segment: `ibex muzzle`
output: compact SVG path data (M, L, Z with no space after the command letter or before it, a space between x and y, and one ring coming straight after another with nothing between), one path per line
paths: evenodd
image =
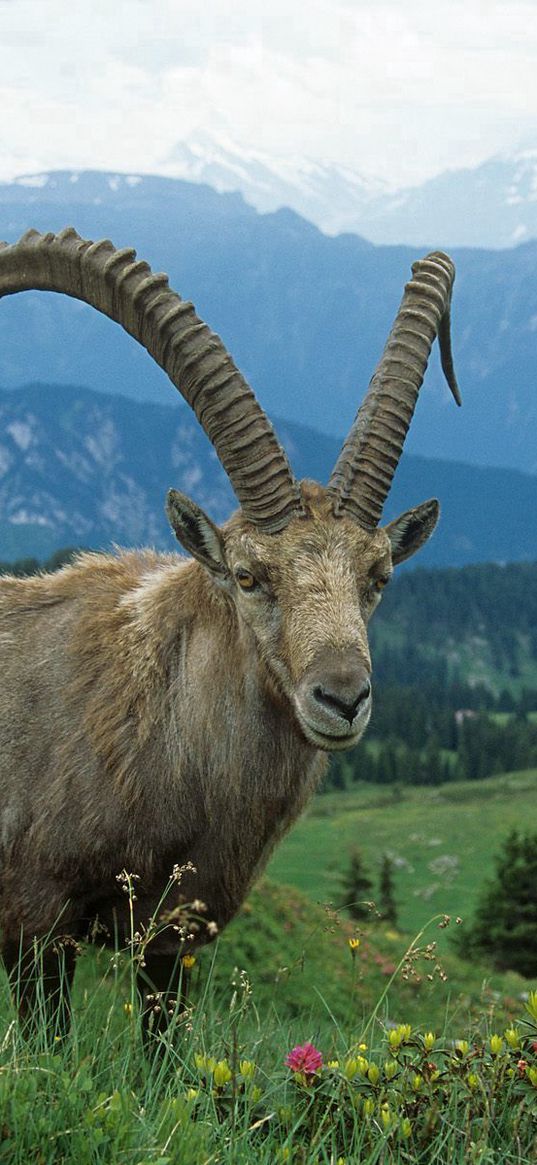
M83 556L55 576L0 580L1 683L0 688L0 918L4 958L10 974L20 977L21 1004L32 1010L35 984L34 939L48 940L42 963L51 1004L67 1012L58 952L64 949L68 982L74 972L74 948L57 937L83 938L96 922L127 941L132 924L145 933L174 865L188 867L179 893L204 902L212 926L188 929L188 946L202 945L233 916L276 842L295 819L321 780L328 752L353 745L363 733L371 711L371 669L366 627L395 565L414 553L430 535L438 518L438 502L422 502L383 529L378 525L420 388L433 339L438 335L443 367L455 398L459 400L450 353L449 314L454 268L448 257L438 252L415 264L383 356L326 487L296 480L269 421L221 342L182 300L130 250L116 251L110 242L88 243L70 229L58 235L29 232L15 246L0 245L0 296L27 289L52 290L84 300L117 321L149 351L189 403L212 442L241 505L237 514L220 530L193 501L170 489L166 508L173 529L192 561L145 552ZM157 1025L165 1024L178 982L183 940L162 920L145 949L139 987L148 1013L148 991L163 992ZM116 880L122 869L139 875L133 918Z
M302 720L315 743L327 748L347 748L361 736L368 722L371 712L371 668L363 663L356 649L351 647L345 651L321 651L303 678L297 693L297 706Z

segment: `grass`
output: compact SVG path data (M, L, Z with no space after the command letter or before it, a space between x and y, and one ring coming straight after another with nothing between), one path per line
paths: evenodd
M16 1165L243 1165L288 1162L304 1165L444 1165L448 1161L481 1165L528 1165L536 1160L535 1117L537 1110L537 1002L531 981L464 962L450 951L442 913L468 913L499 840L512 825L532 819L537 773L526 773L434 790L364 788L319 798L272 860L271 879L262 881L216 945L203 951L192 973L192 1009L175 1026L163 1053L150 1061L143 1054L133 998L132 968L125 956L94 948L82 954L75 981L73 1030L67 1041L49 1040L42 1026L36 1039L24 1039L13 1012L4 979L0 981L0 1162ZM333 899L348 845L358 843L372 865L387 847L410 864L399 866L397 884L405 933L377 920L357 927L340 912L315 901ZM284 1066L289 1049L310 1042L323 1054L323 1068L308 1076ZM429 900L415 893L432 878L429 862L445 852L459 856L458 873L451 881L445 875ZM274 880L275 876L297 879L302 889Z
M437 931L438 920L412 945L378 926L369 927L353 957L348 939L355 934L350 924L314 905L297 892L263 882L215 951L206 951L195 970L192 1011L174 1024L169 1041L154 1059L144 1058L135 1010L131 1009L131 966L124 956L111 961L109 951L86 952L77 971L73 1031L65 1042L48 1038L42 1026L34 1039L24 1039L12 1011L5 983L0 994L0 1161L21 1165L94 1165L98 1162L141 1165L263 1165L289 1161L305 1165L420 1163L431 1165L454 1161L528 1163L534 1159L534 1111L537 1104L537 1067L531 1041L537 1033L537 995L532 1016L519 1001L476 991L475 1020L467 1003L450 1010L447 984L435 975L428 983L419 956ZM324 1065L309 1076L284 1065L290 1049L311 1041L323 1056ZM439 995L438 1024L430 1022L433 996ZM529 986L512 976L510 990ZM517 1066L524 1055L529 1067L523 1074ZM387 952L399 964L387 967Z

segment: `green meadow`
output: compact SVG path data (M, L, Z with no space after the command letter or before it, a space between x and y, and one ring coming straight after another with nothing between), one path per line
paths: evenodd
M353 791L320 795L274 854L267 874L274 880L295 885L315 901L338 903L339 881L353 847L360 849L375 884L383 853L389 854L393 861L399 928L410 935L419 930L434 913L470 918L483 880L493 871L493 859L509 830L537 831L537 770L495 776L483 781L447 784L436 787L358 785Z
M273 857L270 868L219 941L200 955L191 973L189 1010L173 1020L169 1038L144 1055L137 1016L131 960L94 947L81 956L75 983L73 1028L67 1039L21 1032L3 978L0 982L0 1162L18 1165L241 1165L287 1162L297 1165L444 1165L449 1161L479 1165L529 1165L537 1159L537 983L464 961L448 943L458 915L468 918L503 836L513 827L531 828L535 819L537 773L530 771L437 789L357 787L350 792L319 796ZM399 913L397 927L375 918L357 925L338 908L338 881L352 846L360 847L374 882L383 852L393 856ZM299 1071L302 1055L315 1057L312 1071Z

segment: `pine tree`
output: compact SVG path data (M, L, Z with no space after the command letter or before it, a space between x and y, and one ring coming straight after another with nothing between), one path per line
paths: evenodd
M345 907L352 918L356 920L363 920L371 917L371 909L369 904L371 899L372 882L366 873L362 856L359 850L355 848L351 851L349 866L341 878L342 896L341 905Z
M394 895L393 862L387 854L384 854L381 867L379 889L379 912L382 919L390 922L395 926L397 923L397 907Z
M499 970L514 970L531 979L537 975L537 834L520 835L515 829L505 840L502 850L495 860L496 871L494 877L484 886L476 911L473 923L457 933L457 945L462 956L471 958L488 957Z

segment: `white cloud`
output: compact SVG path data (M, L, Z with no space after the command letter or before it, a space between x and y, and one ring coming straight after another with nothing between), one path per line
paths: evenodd
M4 115L0 143L0 177L35 169L90 166L144 171L157 170L177 141L196 131L228 134L240 143L283 155L307 154L403 182L428 176L446 167L472 164L537 132L537 20L534 0L406 0L277 0L208 0L191 7L171 0L71 0L16 0L0 4L0 99Z

